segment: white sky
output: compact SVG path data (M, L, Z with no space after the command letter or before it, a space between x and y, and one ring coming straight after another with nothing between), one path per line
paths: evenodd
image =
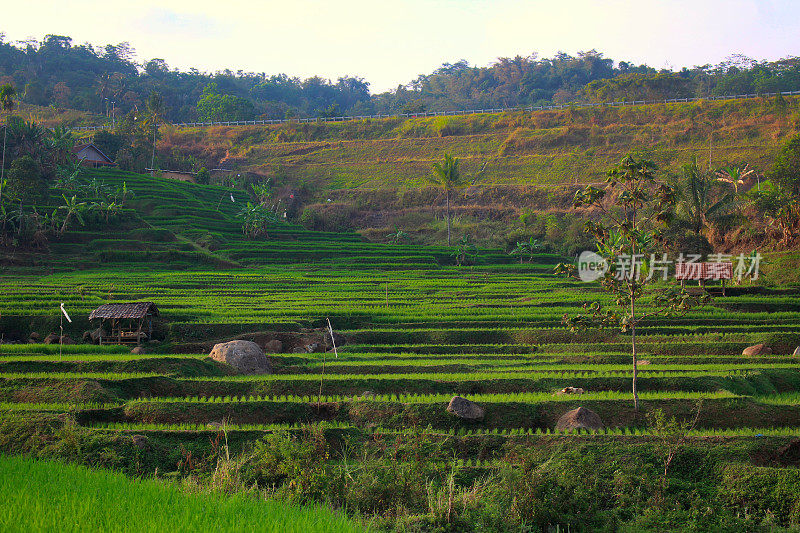
M499 57L539 53L540 57L549 57L560 50L570 53L595 48L613 59L646 63L657 68L717 63L734 52L769 60L800 54L800 1L796 0L434 0L348 0L344 1L286 0L231 0L210 2L202 0L142 0L135 2L107 0L10 1L1 11L0 28L9 42L51 34L70 35L75 44L87 42L97 45L130 41L139 59L164 58L171 67L209 71L225 69L287 74L304 78L317 74L334 80L341 75L359 76L369 81L373 92L381 92L407 82L446 63L465 59L472 64L484 66Z

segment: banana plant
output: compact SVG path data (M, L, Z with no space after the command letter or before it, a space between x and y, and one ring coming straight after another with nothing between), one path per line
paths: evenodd
M398 244L402 241L408 241L409 237L409 234L395 226L395 232L389 235L390 239L393 244Z
M73 216L78 220L81 225L86 225L82 215L88 210L86 202L78 202L75 195L69 198L62 194L62 197L64 201L64 205L58 207L59 210L65 211L65 217L59 232L60 236L64 234Z
M464 234L456 246L456 248L451 255L456 258L457 266L461 266L469 260L474 260L478 252L476 245L473 243L469 234Z
M544 249L544 245L537 240L531 237L528 242L517 242L515 248L508 255L519 255L520 259L520 264L522 264L525 256L528 256L530 262L532 261L535 254L540 252Z

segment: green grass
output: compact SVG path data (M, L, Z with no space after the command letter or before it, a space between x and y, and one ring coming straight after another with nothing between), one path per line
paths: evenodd
M118 473L21 457L0 457L0 523L4 531L35 532L65 531L72 532L209 531L324 532L363 531L340 514L322 508L294 506L260 498L256 495L227 495L220 493L190 494L171 482L152 480L131 480Z

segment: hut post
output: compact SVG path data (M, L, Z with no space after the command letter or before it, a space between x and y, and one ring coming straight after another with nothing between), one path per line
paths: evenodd
M141 344L142 325L143 323L144 317L141 317L138 322L138 325L136 339L137 346Z

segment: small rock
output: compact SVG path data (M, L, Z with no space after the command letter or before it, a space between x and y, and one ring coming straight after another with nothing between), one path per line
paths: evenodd
M291 353L308 353L307 349L303 346L297 346L293 348Z
M60 339L61 344L67 345L74 344L74 342L70 337L65 335L66 336L62 336Z
M454 396L449 403L446 411L463 419L473 421L482 420L485 414L485 409L477 404L460 396Z
M599 416L594 412L586 408L579 407L562 415L557 422L556 429L562 431L570 431L578 429L585 429L595 431L602 429L604 426Z
M260 374L269 373L271 369L267 358L265 354L258 345L251 341L239 340L235 340L229 342L216 344L211 351L210 356L214 360L228 364L235 368L240 372L246 374Z
M265 347L265 353L281 353L283 349L283 343L277 339L266 342Z
M584 392L584 388L574 387L569 386L564 388L557 393L558 395L579 394L583 394Z
M46 336L44 340L44 344L57 344L59 341L59 336L53 333L52 333L47 336Z
M637 361L637 364L641 366L648 365L649 365L652 363L648 360L641 360Z
M131 351L132 354L145 354L146 352L145 348L141 346L135 346Z
M320 351L320 345L317 343L313 343L306 345L305 348L308 353L315 353Z
M746 348L743 350L742 355L747 356L768 355L773 353L771 349L764 344L758 344Z

